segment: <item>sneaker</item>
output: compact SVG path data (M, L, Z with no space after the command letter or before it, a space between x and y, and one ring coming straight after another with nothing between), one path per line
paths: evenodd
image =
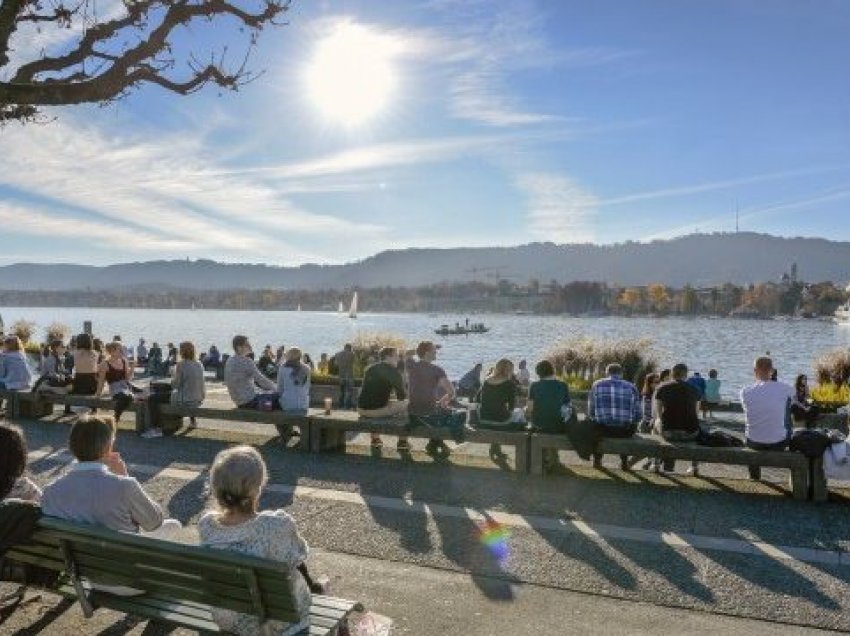
M158 438L162 437L163 433L161 429L155 428L150 428L140 434L140 437L147 439Z

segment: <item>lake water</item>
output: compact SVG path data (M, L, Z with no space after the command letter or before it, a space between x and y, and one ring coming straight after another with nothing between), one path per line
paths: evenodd
M134 343L141 337L162 343L189 339L204 351L213 343L227 353L231 337L238 332L248 335L257 351L265 344L299 346L317 359L321 352L333 353L358 332L392 332L413 343L428 338L443 345L438 361L455 380L478 360L488 364L503 356L516 360L527 358L531 366L559 340L581 336L596 338L650 338L662 365L669 366L681 360L706 374L709 368L719 369L724 395L732 397L751 377L752 358L770 351L783 379L791 381L798 372L811 373L812 359L821 352L850 345L850 326L814 321L748 321L725 319L635 318L490 315L469 316L473 322L484 322L492 331L482 335L438 337L433 331L443 323L465 322L465 315L385 314L362 313L356 321L331 312L249 311L53 308L1 308L0 312L7 328L18 318L33 320L37 325L40 338L45 327L56 320L80 332L84 320L92 320L95 334L106 340L119 333L126 343Z

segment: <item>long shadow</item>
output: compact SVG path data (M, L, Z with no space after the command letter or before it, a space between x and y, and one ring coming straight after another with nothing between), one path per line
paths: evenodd
M514 586L518 581L503 569L501 564L498 544L491 546L482 541L479 526L470 518L457 518L435 515L434 521L441 538L443 555L461 568L470 572L471 579L475 585L488 599L503 602L510 602L515 599ZM509 545L505 542L501 545ZM491 518L486 520L492 522Z
M177 519L185 526L188 522L202 512L207 506L209 499L208 486L208 475L205 470L198 477L186 482L175 491L169 500L167 506L167 516Z
M711 590L698 579L699 571L694 564L673 548L665 544L648 544L635 541L623 540L607 540L608 545L625 556L639 567L648 572L654 572L663 577L673 586L684 594L706 603L712 603L715 597Z
M747 581L758 588L774 594L799 599L804 599L823 609L839 612L843 607L835 599L821 592L815 582L797 572L780 561L763 555L729 553L718 551L698 549L700 553L730 572Z
M36 636L40 634L47 634L51 633L49 628L52 623L57 620L74 605L75 601L63 597L58 604L52 607L46 612L35 622L28 626L21 628L9 636Z
M611 584L625 590L634 590L637 586L637 581L633 574L603 550L601 546L595 540L578 533L567 533L538 531L539 535L568 559L582 563L592 568Z
M414 554L428 554L433 547L428 527L428 515L423 511L413 512L374 504L374 497L380 497L398 500L415 499L414 492L415 476L411 474L408 464L397 464L392 460L374 460L386 465L387 479L374 488L370 481L361 482L360 492L365 498L366 506L374 521L381 526L397 533L399 537L400 545L407 551Z

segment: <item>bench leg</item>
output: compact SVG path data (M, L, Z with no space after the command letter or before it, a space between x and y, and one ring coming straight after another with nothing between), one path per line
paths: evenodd
M529 474L530 444L527 437L515 444L515 472L522 474Z
M810 463L810 474L811 496L813 501L822 502L828 500L828 488L824 470L822 457L814 458Z
M790 472L791 487L793 498L799 501L806 501L809 497L809 473L808 468L792 468Z
M544 474L543 465L543 449L540 443L536 440L532 438L529 444L529 452L530 460L528 468L530 470L530 474L541 476ZM519 447L516 452L519 453Z
M342 430L324 428L322 432L320 443L321 452L345 452L346 444L346 432Z
M320 453L322 449L321 446L321 441L323 430L321 426L318 422L313 422L310 424L309 447L310 453Z

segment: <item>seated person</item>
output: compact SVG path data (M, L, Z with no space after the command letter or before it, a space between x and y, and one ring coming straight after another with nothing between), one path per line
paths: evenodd
M620 438L633 436L642 417L642 404L640 394L634 384L623 379L621 365L615 363L607 365L605 378L598 380L592 385L588 398L588 420L594 423L595 432L598 436ZM621 455L621 465L624 470L629 469L628 455ZM594 467L601 467L602 454L594 453Z
M243 335L236 335L232 342L235 355L229 357L225 365L224 374L224 381L231 399L238 408L258 410L275 410L281 407L277 393L277 385L260 372L255 362L248 356L252 351L248 338ZM257 386L269 393L258 393Z
M295 625L277 622L267 623L267 632L263 631L256 617L227 610L213 609L213 618L222 629L230 633L249 635L264 633L295 634L309 628L309 609L311 602L311 589L318 593L322 593L322 586L312 582L304 564L309 552L307 544L298 532L294 519L283 509L259 512L259 500L267 481L267 468L260 454L253 447L239 446L222 451L216 457L210 471L210 491L216 508L204 514L197 525L201 545L217 549L230 550L265 559L277 560L291 577L292 592L296 602L295 609L301 620Z
M285 361L280 365L277 378L280 406L285 413L294 416L306 416L309 412L312 369L304 363L302 351L297 347L291 347L285 354ZM282 441L286 443L294 433L291 424L285 423L276 425Z
M571 400L567 384L556 377L553 364L548 360L543 360L536 365L535 371L539 379L529 387L529 394L526 406L526 416L532 424L534 429L541 432L558 434L565 432L565 422L571 413Z
M215 369L219 367L221 363L221 355L218 349L215 345L211 345L207 354L204 359L205 367Z
M193 342L185 341L180 343L179 348L180 359L175 368L172 380L172 393L170 399L171 403L178 406L195 407L200 407L206 396L204 370L203 365L196 358L196 350ZM196 416L190 416L190 428L194 428L196 424Z
M7 335L3 340L3 350L0 354L0 389L16 391L25 391L30 389L32 385L32 374L20 338L14 335Z
M108 357L98 365L98 383L95 395L100 395L105 384L108 388L109 393L115 405L114 410L114 417L116 422L120 420L122 413L133 403L133 387L131 383L134 373L134 365L124 357L124 349L120 342L113 341L104 345Z
M803 423L807 428L811 428L820 415L820 410L818 406L812 402L808 387L807 375L801 374L797 376L795 383L795 395L791 403L790 408L794 421Z
M478 428L483 428L503 430L522 430L526 428L525 417L522 409L516 408L516 387L513 363L508 359L503 358L498 361L493 372L484 382L477 398L479 405L479 419ZM503 459L504 455L499 444L490 444L490 458L495 459Z
M163 539L181 527L178 521L164 518L161 507L149 497L136 479L129 476L127 467L120 455L113 450L115 439L115 422L111 417L83 416L72 425L69 437L69 449L76 460L68 472L45 487L42 499L42 508L45 515L101 526L115 530L134 533L144 532Z
M72 377L66 366L66 349L61 340L53 340L50 344L47 356L43 359L41 367L41 376L33 387L33 391L58 394L65 394L70 390L72 383Z
M481 389L482 384L481 377L483 366L481 363L477 363L473 368L461 377L457 384L459 396L463 396L472 399L476 397Z
M407 359L405 364L409 385L409 411L410 419L413 424L448 428L452 431L454 439L459 442L464 438L467 415L466 410L454 410L449 407L455 396L455 391L444 370L433 362L437 359L437 347L432 341L423 341L418 344L416 351L417 359ZM426 446L426 454L447 456L450 450L441 439L432 438Z
M136 348L136 364L141 367L146 367L148 359L148 355L149 351L144 338L140 338L139 343Z
M708 378L705 382L705 390L702 402L702 408L704 417L713 415L713 407L717 406L721 401L721 393L720 395L721 382L718 378L718 373L716 369L710 369Z
M27 462L27 447L25 439L21 431L16 427L0 423L0 501L7 499L19 499L39 503L42 494L40 488L25 475Z
M379 353L379 361L366 368L360 393L358 397L358 411L361 417L370 419L381 418L406 417L408 404L402 375L398 370L399 351L393 347L384 347ZM372 433L371 444L373 448L378 448L383 444L378 433ZM402 451L410 448L406 436L399 436L398 448ZM395 393L395 399L391 398Z
M791 432L789 413L789 406L796 394L794 387L773 379L774 370L771 358L764 356L756 359L754 366L755 383L741 390L741 400L745 417L745 434L747 447L757 450L784 450L789 443ZM749 466L750 479L757 480L761 478L760 466Z
M672 370L672 381L660 386L655 393L655 407L661 436L668 441L694 441L699 437L701 430L699 420L699 406L700 398L699 389L687 380L688 369L685 364L680 363L675 365ZM666 472L674 471L675 467L675 460L663 460L663 467ZM694 461L688 473L698 476L698 464Z

